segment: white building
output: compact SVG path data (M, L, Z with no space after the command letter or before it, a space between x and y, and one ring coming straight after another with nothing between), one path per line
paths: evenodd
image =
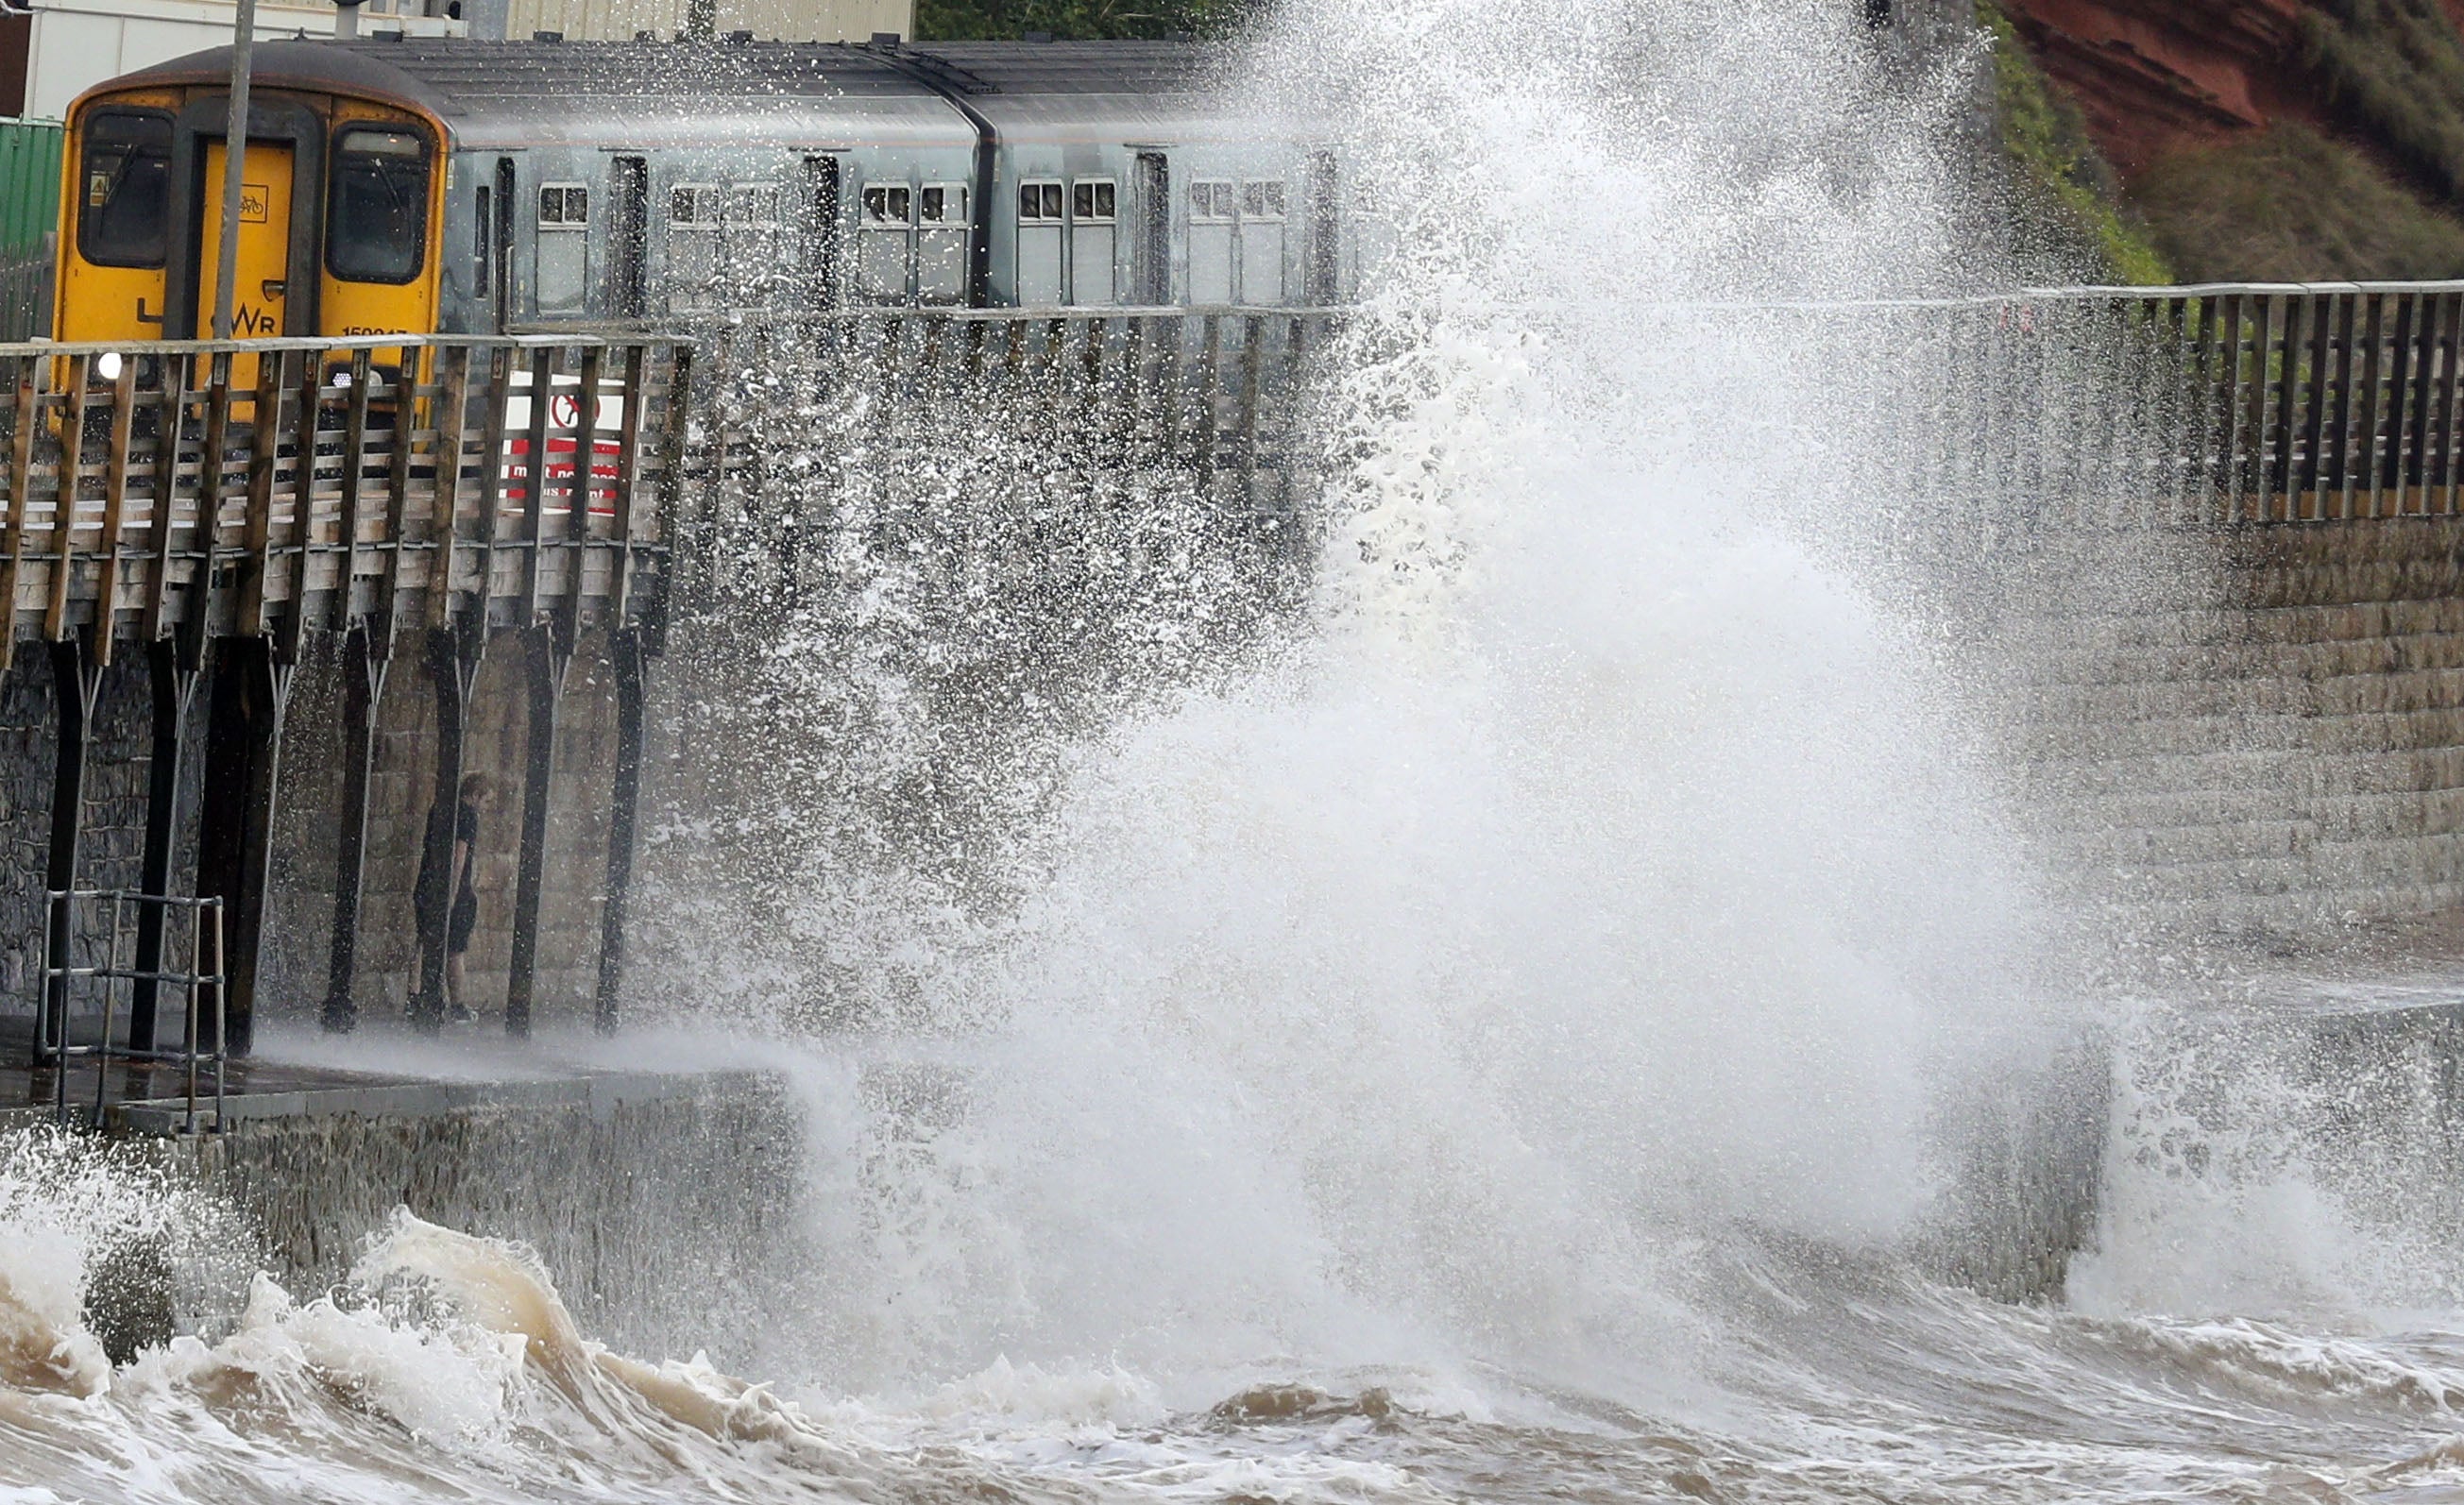
M665 37L688 34L717 36L743 30L765 41L865 41L881 33L913 38L913 0L467 0L473 35L528 38L540 32L555 32L569 39L628 40L644 31Z

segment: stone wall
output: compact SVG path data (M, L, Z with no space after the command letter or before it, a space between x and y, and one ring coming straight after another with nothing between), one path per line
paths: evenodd
M32 1012L40 966L56 732L53 673L44 644L21 643L0 683L0 1011ZM152 747L151 692L143 655L128 655L102 673L90 743L79 882L82 886L138 886L141 872ZM190 818L174 859L184 871L194 871L193 814L201 771L205 704L201 695L191 707L190 755L182 780L184 806Z
M278 776L276 826L259 1001L260 1018L313 1017L326 992L341 786L340 640L322 635L306 638L294 678ZM535 1014L543 1024L588 1013L595 986L615 738L614 677L604 637L583 639L567 674L552 794ZM379 704L358 1000L363 1011L402 1013L415 978L415 940L411 900L433 780L434 695L413 639L406 639ZM32 1013L36 990L55 738L51 667L41 644L24 643L0 682L0 1012ZM466 765L498 779L499 804L483 826L477 883L482 906L467 968L473 1008L501 1010L509 963L527 714L522 640L502 638L484 658L466 734ZM103 674L87 778L82 885L138 886L151 757L151 693L144 659L122 648L123 660ZM193 701L173 887L192 893L208 696L201 687Z
M616 726L614 674L604 636L583 639L565 677L552 785L534 1015L542 1024L587 1014L595 992ZM296 678L285 747L275 875L269 910L266 1005L276 1013L315 1012L326 990L341 784L339 752L342 696L338 640L322 639L307 647ZM403 1013L417 976L413 894L434 779L435 694L425 666L413 651L391 665L380 703L363 896L358 1003L363 1011ZM498 785L495 805L482 820L475 879L480 913L467 963L469 1005L483 1014L502 1010L510 959L528 727L528 646L518 638L494 643L481 662L465 731L465 769L490 774Z
M2198 928L2264 936L2318 936L2356 923L2431 914L2464 905L2464 520L2387 519L2255 528L2216 537L2123 535L2039 559L2017 575L2017 598L2035 604L2006 638L2032 671L2023 730L2028 774L2049 832L2084 885L2137 911Z

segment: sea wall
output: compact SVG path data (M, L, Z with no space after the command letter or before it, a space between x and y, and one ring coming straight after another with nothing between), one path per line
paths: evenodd
M276 821L259 993L260 1017L313 1016L326 992L341 799L342 686L339 638L308 636L294 671L277 782ZM614 672L604 635L580 641L564 679L552 785L534 1011L542 1023L587 1013L594 999L615 752ZM405 636L379 700L356 1001L363 1011L402 1013L415 979L415 931L410 902L434 780L435 695L413 637ZM0 682L0 1012L31 1013L38 970L56 731L53 676L43 644L23 643ZM481 905L468 965L470 1004L482 1011L501 1009L509 966L528 722L526 644L520 638L500 638L483 658L466 730L466 769L494 775L500 795L482 829L476 882ZM87 776L79 881L84 886L139 886L152 750L152 691L143 656L124 649L100 679ZM208 696L201 687L190 709L173 887L192 893Z
M2396 518L2256 527L2221 534L2110 534L2041 552L2011 577L2013 610L1996 636L2023 670L2023 710L2016 718L2020 758L2048 840L2084 891L2142 915L2205 931L2314 939L2362 923L2429 916L2464 905L2464 520Z
M615 754L615 679L605 637L581 639L563 680L550 792L534 1014L543 1024L587 1013L594 997ZM315 1008L326 990L342 794L341 733L343 689L340 638L319 637L304 643L288 720L266 936L265 1004L275 1014ZM363 1011L403 1013L416 979L415 920L411 901L434 784L435 691L412 641L406 642L379 700L356 1001ZM529 726L529 647L520 638L499 638L481 659L465 731L465 772L489 774L498 793L480 828L474 879L480 905L467 967L467 1004L481 1013L502 1009L509 968Z
M425 1089L439 1100L398 1111L298 1111L236 1117L227 1132L184 1139L124 1133L122 1145L235 1211L252 1249L234 1250L236 1273L262 1268L302 1298L333 1288L399 1209L456 1231L516 1241L536 1252L586 1333L629 1352L683 1355L704 1347L740 1363L753 1358L790 1283L814 1267L798 1254L808 1221L803 1124L776 1079L735 1073L678 1077L643 1076ZM123 1347L162 1339L164 1325L193 1325L212 1314L175 1310L142 1249L110 1251L107 1267L91 1272Z

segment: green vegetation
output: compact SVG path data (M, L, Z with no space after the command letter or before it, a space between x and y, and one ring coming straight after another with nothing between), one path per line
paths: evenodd
M2159 285L2172 280L2167 262L2141 226L2120 207L2117 180L2096 150L2074 108L2050 85L2026 50L2011 22L1991 0L1977 0L1978 20L1991 34L1997 113L2005 156L2017 187L2036 214L2019 228L2022 252L2074 264L2061 271L2134 285Z
M2356 137L2383 146L2398 168L2433 195L2464 201L2464 42L2436 0L2318 0L2304 15L2307 59L2340 125Z
M1236 25L1244 9L1240 0L917 0L914 22L917 40L1015 40L1036 33L1062 39L1166 38L1188 34L1220 34Z
M2191 281L2398 279L2439 279L2464 276L2464 224L2445 213L2352 147L2302 125L2284 121L2244 142L2167 158L2142 174L2131 189L2165 254Z

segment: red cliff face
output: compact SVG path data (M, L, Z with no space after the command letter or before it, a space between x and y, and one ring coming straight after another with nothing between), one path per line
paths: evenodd
M2292 76L2299 49L2303 0L2001 0L2005 10L2046 73L2074 96L2099 146L2126 177L2171 151L2259 129L2280 115L2309 120L2315 115ZM2452 11L2464 12L2464 0L2442 0Z

